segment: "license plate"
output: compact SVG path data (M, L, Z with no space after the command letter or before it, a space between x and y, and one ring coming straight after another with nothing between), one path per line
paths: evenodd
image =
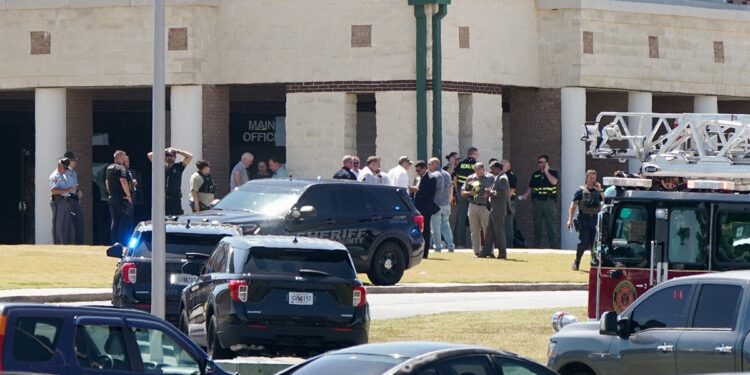
M313 305L313 294L311 293L294 292L290 292L288 296L288 301L290 305Z
M193 282L197 280L197 276L188 274L171 274L170 277L170 283L174 285L180 285L185 286L193 283Z

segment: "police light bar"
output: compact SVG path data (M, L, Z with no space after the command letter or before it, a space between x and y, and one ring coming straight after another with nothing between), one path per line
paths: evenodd
M603 184L607 186L611 186L612 185L620 187L630 187L647 188L651 188L652 184L652 180L650 179L633 178L619 177L603 177Z
M735 191L735 183L732 181L708 180L688 180L687 185L688 189L707 190L714 190Z

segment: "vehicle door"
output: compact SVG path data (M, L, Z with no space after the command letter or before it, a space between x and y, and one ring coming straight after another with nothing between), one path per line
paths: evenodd
M663 216L668 216L668 232L665 252L667 256L662 261L663 280L700 273L708 272L709 268L710 236L710 206L701 203L693 206L674 206L668 209ZM657 220L661 216L657 208Z
M142 367L137 359L137 350L126 338L126 329L123 319L116 317L106 317L78 316L75 321L76 328L75 337L75 352L76 362L81 374L100 374L105 372L109 374L129 374L143 372Z
M69 334L65 334L64 325L64 319L57 314L53 315L45 312L30 312L19 310L11 310L7 318L7 325L4 331L7 356L3 358L5 370L22 371L30 371L43 373L72 374L66 362L65 353L70 350L64 346L65 339L70 340ZM0 350L0 356L3 356L2 350ZM1 326L0 333L4 333Z
M675 285L658 291L637 302L633 309L625 312L630 321L629 328L630 336L625 339L618 337L614 338L608 353L602 354L611 359L608 363L607 374L617 375L634 374L658 374L663 375L676 374L675 357L675 347L679 338L685 330L692 300L694 287L690 285Z
M723 271L742 269L750 269L750 207L739 204L721 204L716 207L716 213L714 217L714 231L715 237L712 254L712 270Z
M496 374L507 375L554 375L555 373L547 367L521 359L498 355L493 355L492 358L497 370Z
M740 285L724 284L702 284L698 293L698 298L689 328L680 337L676 345L677 374L692 374L716 372L733 372L740 369L738 364L741 360L741 339L737 326L737 319L742 299L743 289Z
M285 218L285 231L290 234L294 234L307 237L317 237L330 238L330 228L334 226L338 225L338 220L333 192L330 186L324 185L314 185L307 189L299 199L293 208L300 209L306 206L312 206L315 212L311 214L304 214L300 217L296 218L290 215Z
M189 345L185 340L178 337L152 321L137 319L127 319L126 338L133 340L137 349L136 357L146 373L171 374L201 374L206 358L193 345Z
M186 293L188 316L189 323L188 328L189 336L198 342L204 343L206 332L206 312L208 300L216 283L220 281L225 274L227 267L231 246L227 243L221 242L212 254L198 278L197 282L188 287L189 289Z
M337 187L335 194L339 210L338 221L334 228L335 232L331 232L331 238L344 244L348 249L353 259L358 259L361 261L366 261L368 256L369 246L373 241L377 233L375 229L376 222L382 221L382 216L373 204L365 199L362 187L353 185Z

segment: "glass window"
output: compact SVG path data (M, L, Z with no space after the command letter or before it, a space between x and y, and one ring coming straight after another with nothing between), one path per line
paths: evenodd
M461 375L465 374L480 375L488 375L493 374L493 370L487 357L482 355L473 355L471 356L467 356L449 359L439 362L436 366L440 374L456 374Z
M166 254L167 258L184 258L185 254L189 252L194 252L206 254L210 254L221 239L230 234L198 234L176 233L166 233ZM129 256L138 256L151 257L151 245L152 231L143 231L139 238L138 245Z
M123 328L103 325L86 325L77 327L76 338L76 356L80 367L106 370L131 371L131 361L128 355L124 332Z
M386 203L383 200L373 193L368 191L363 191L365 199L364 204L365 212L369 214L374 214L382 210L382 208L387 207Z
M648 264L647 247L648 221L648 212L646 207L634 206L629 207L622 207L616 214L612 232L612 243L611 248L607 249L608 255L612 262L616 262L628 266L644 266Z
M62 319L58 318L23 317L17 319L14 329L14 338L12 344L14 360L25 362L40 362L49 361L53 356L56 350L61 328L63 323Z
M670 210L669 217L669 249L668 251L669 261L675 263L683 263L704 265L707 261L707 252L709 241L709 227L708 218L704 210L692 208L675 208Z
M352 189L343 189L336 192L339 199L340 208L342 215L348 215L357 216L365 214L365 205L364 200L360 191Z
M258 247L250 249L250 254L245 264L243 272L255 274L267 274L297 276L301 274L301 270L306 270L305 277L313 277L318 274L322 277L329 275L342 278L351 279L355 277L355 273L349 259L348 252L344 250L325 250L265 248Z
M699 328L722 328L733 329L735 326L735 322L743 288L735 285L715 285L707 284L702 286L697 305L692 327Z
M207 272L224 272L226 268L224 268L221 266L226 264L226 258L228 251L229 245L225 243L220 244L207 263Z
M409 358L402 357L396 358L390 356L363 354L332 354L323 356L309 363L293 372L296 375L350 375L354 374L361 375L380 375Z
M316 216L329 216L334 214L332 191L328 189L317 187L313 187L308 189L299 200L297 207L298 208L305 206L313 206L316 212Z
M541 366L531 364L514 359L500 356L494 356L493 359L495 362L497 367L501 367L501 374L506 375L544 375L551 374L549 370Z
M651 295L636 306L631 317L633 330L636 332L654 328L678 328L685 327L691 301L692 291L692 287L687 285L681 285L667 288L659 291Z
M129 328L134 335L138 345L145 372L151 374L195 374L200 373L200 365L188 350L184 348L173 339L170 335L166 334L159 330L134 327Z
M221 200L214 208L220 210L238 210L259 213L270 216L281 216L285 215L298 199L301 193L301 189L281 186L267 186L255 184L245 184L238 190L233 191Z
M750 264L750 212L732 212L724 211L717 214L717 240L716 261L717 265L724 266L719 268L727 269L736 268L747 268Z

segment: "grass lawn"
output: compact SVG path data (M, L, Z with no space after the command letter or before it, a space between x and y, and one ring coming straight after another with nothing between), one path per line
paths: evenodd
M449 253L445 252L437 254L430 253L429 258L423 261L415 267L406 271L401 283L419 283L432 282L441 283L456 282L461 283L526 282L540 283L545 282L571 282L588 283L589 253L585 254L581 262L581 271L571 271L571 265L576 254L571 250L570 254L532 253L518 253L508 254L509 260L487 259L475 258L472 253ZM364 274L359 276L365 281L369 282Z
M110 287L117 259L105 257L106 247L94 246L19 245L15 246L2 245L0 249L0 289L71 287ZM571 271L570 266L575 253L568 254L519 253L509 255L510 260L484 259L477 259L470 253L452 253L430 254L430 258L421 262L417 267L406 271L402 283L446 282L467 283L500 282L587 282L588 267L577 272ZM588 265L587 254L581 265ZM360 274L363 281L368 282L366 275Z
M471 312L451 313L387 320L375 320L371 322L369 342L406 341L423 340L473 344L510 351L530 358L545 365L549 338L554 332L551 326L551 316L555 311L564 310L572 313L580 319L586 320L586 308L516 310L487 312Z

